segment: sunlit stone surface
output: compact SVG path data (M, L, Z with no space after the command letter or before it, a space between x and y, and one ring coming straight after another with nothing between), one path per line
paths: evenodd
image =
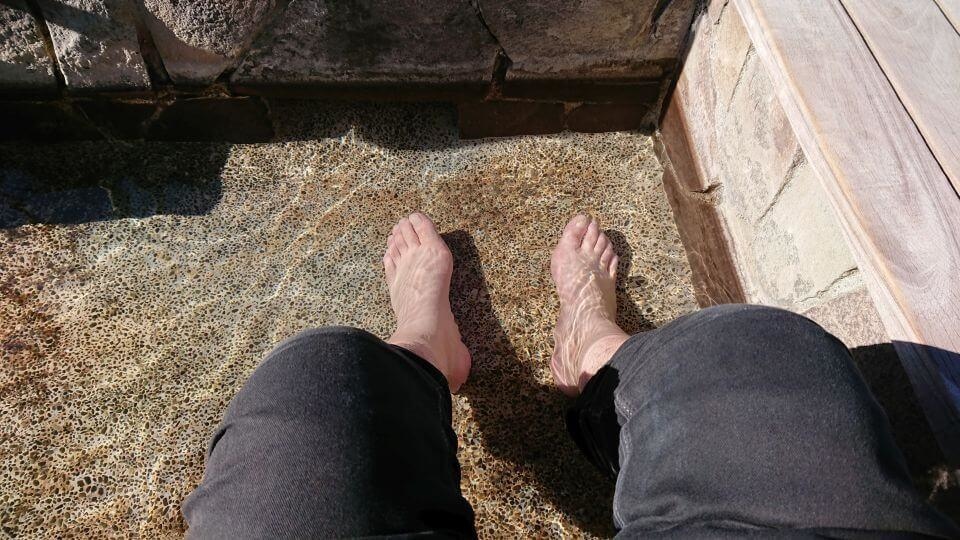
M413 208L429 213L447 235L456 257L453 302L474 359L474 372L455 404L465 496L474 504L481 536L610 535L612 484L595 472L566 437L562 417L565 400L548 384L551 329L558 306L548 276L549 252L566 218L582 209L596 214L623 252L621 307L630 330L649 328L695 308L686 262L662 188L650 138L639 134L579 134L458 142L452 110L438 105L363 106L272 103L282 118L278 130L285 142L242 146L113 142L0 146L0 525L7 534L175 536L184 530L179 503L200 481L208 438L230 399L274 343L306 327L328 324L356 324L382 336L391 330L391 312L379 262L390 226Z

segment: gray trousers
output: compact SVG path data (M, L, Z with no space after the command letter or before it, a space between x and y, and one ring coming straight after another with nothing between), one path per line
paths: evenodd
M870 393L842 343L808 319L779 309L741 305L713 307L681 318L661 328L631 337L586 387L566 416L571 434L588 459L616 480L613 518L620 537L724 538L751 535L786 537L960 537L960 529L925 503L914 489L884 413ZM409 351L390 345L363 330L335 327L307 331L284 342L268 355L230 405L210 445L204 479L182 507L192 538L298 538L379 536L475 536L472 508L460 493L456 443L451 427L451 400L444 377L436 369Z

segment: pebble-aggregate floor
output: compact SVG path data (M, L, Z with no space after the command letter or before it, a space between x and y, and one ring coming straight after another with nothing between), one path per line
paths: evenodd
M0 151L0 530L21 537L177 537L184 532L180 503L201 479L206 442L229 401L271 346L302 329L327 324L353 324L385 337L391 330L392 315L380 264L386 235L397 218L417 208L431 215L445 234L457 261L451 297L474 362L470 380L454 401L464 493L475 509L482 538L610 536L612 483L591 468L566 435L562 415L567 400L552 388L548 366L557 301L549 279L549 253L564 222L577 211L591 211L615 241L622 256L619 296L622 322L631 332L654 327L695 309L688 267L662 187L650 136L638 133L572 134L460 142L452 109L441 105L361 105L275 102L279 143L242 145L199 143L87 142L52 145L6 144Z

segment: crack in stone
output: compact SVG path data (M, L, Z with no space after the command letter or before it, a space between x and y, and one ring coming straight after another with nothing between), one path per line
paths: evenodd
M709 183L705 188L698 190L687 190L683 191L684 195L688 198L710 206L719 206L723 191L723 183L716 181Z
M671 3L671 0L658 0L658 1L651 13L651 15L648 29L650 34L652 35L656 33L661 18Z
M725 108L725 112L729 113L730 108L739 88L741 86L745 72L750 61L756 54L756 50L752 42L751 42L744 57L744 59L738 71L736 79L732 88Z
M785 173L783 182L781 183L770 202L761 214L755 221L755 224L758 224L766 218L767 216L779 202L785 190L792 182L796 176L797 170L806 162L806 158L802 149L798 148L795 153Z
M143 2L137 2L133 8L132 17L137 36L138 47L152 88L164 87L171 84L171 80L155 42L153 35L146 22L144 15L146 8Z
M695 193L708 195L713 193L721 188L722 184L719 182L711 182L706 188L699 190L691 190L691 193Z
M858 267L853 267L844 271L837 277L824 287L813 294L802 298L797 301L797 304L802 304L807 301L820 299L828 292L837 286L841 282L858 273Z
M489 26L483 14L482 8L480 4L480 0L470 0L470 4L474 9L474 11L480 23L497 46L498 50L494 61L493 72L491 75L491 86L485 99L495 99L501 97L502 93L502 88L506 78L506 74L512 64L512 61L498 38L493 32Z
M44 48L52 62L53 68L53 73L56 81L58 92L63 95L66 87L65 78L61 68L47 23L40 8L37 0L24 0L28 10L34 19Z
M722 18L729 4L729 0L725 0L720 8L720 10L715 19L713 23L715 25L719 25Z

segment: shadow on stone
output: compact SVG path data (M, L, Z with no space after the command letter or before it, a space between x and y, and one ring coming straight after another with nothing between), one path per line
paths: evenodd
M455 268L451 290L451 303L465 342L472 354L473 368L469 379L462 391L469 401L482 436L484 447L493 455L515 465L510 476L495 478L493 484L512 485L529 479L545 498L591 534L612 536L612 499L614 484L587 461L568 434L564 420L564 411L570 402L552 385L540 383L530 363L521 361L492 307L478 253L471 236L463 231L454 231L443 235L454 256ZM622 310L632 314L631 320L642 321L636 306L622 306ZM651 327L645 322L639 326Z
M107 142L90 142L65 145L7 144L0 151L0 229L33 223L56 224L73 224L127 218L141 218L159 214L200 215L210 212L223 196L220 175L231 145L219 143L213 144L142 142L129 143Z

